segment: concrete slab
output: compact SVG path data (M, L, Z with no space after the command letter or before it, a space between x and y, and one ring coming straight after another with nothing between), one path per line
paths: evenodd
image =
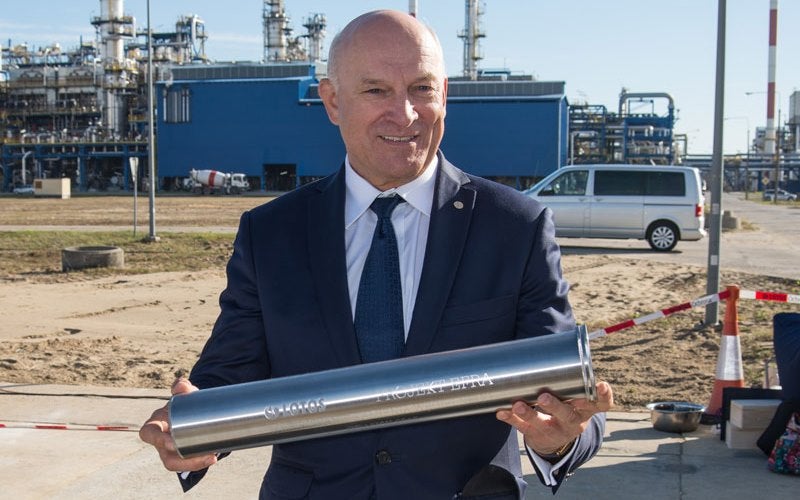
M3 498L28 499L54 498L175 499L255 498L269 461L270 448L239 451L212 468L202 483L187 494L183 494L174 475L162 468L154 450L138 440L138 427L154 409L164 403L168 391L68 386L23 386L0 383L0 423L7 426L0 429L0 481ZM606 441L599 454L567 480L558 493L558 499L618 499L622 498L685 499L744 498L752 497L795 498L798 479L770 473L766 468L766 457L759 452L728 449L714 428L703 426L692 434L671 434L653 430L647 412L610 412L608 422ZM530 465L523 459L525 475L530 485L526 499L553 498L550 490L541 486ZM68 430L36 429L32 423L63 424ZM127 429L116 431L98 431L96 426L117 425Z

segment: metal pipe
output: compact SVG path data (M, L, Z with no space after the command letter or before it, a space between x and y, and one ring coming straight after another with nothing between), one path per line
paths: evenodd
M667 99L669 103L668 108L670 111L674 110L674 99L669 93L661 92L651 92L629 93L624 91L620 94L619 103L619 115L628 114L630 113L630 106L625 106L626 101L628 101L634 98L638 99L659 97Z
M23 186L26 185L26 160L29 155L33 153L33 151L28 151L23 154L21 162L21 182Z
M573 331L446 352L437 353L198 391L173 397L169 403L170 431L180 455L184 457L321 437L412 423L494 412L519 400L532 404L542 392L549 392L564 400L576 398L596 399L595 383L586 328L580 327Z

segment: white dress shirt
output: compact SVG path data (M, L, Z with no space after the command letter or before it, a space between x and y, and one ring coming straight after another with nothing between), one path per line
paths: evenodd
M391 196L397 194L407 202L399 204L392 213L391 217L398 245L403 307L404 331L407 339L422 270L426 247L435 186L435 173L438 166L438 157L414 180L404 185L381 192L354 171L346 156L345 167L346 196L345 201L345 242L348 288L352 314L354 318L360 280L377 222L377 215L368 208L378 196ZM542 474L548 487L558 483L553 475L572 454L574 447L556 464L551 464L528 448L536 466Z
M438 157L414 180L402 186L381 192L354 171L346 157L345 166L346 197L345 202L345 244L348 286L352 313L354 318L360 279L371 244L377 221L377 215L369 208L376 197L398 194L406 201L393 210L391 217L398 245L403 307L404 331L407 338L414 307L425 254L435 183L435 174L438 163Z

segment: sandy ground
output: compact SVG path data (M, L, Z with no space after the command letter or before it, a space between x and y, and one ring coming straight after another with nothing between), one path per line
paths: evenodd
M217 298L225 283L223 270L201 273L167 273L118 277L66 283L38 283L22 280L0 282L0 299L5 313L0 330L0 380L17 383L55 383L167 388L178 371L190 369L204 343L218 311ZM620 408L638 407L652 400L679 399L706 403L713 385L719 333L711 328L697 327L703 318L703 310L691 310L591 341L597 376L613 383ZM564 271L572 285L571 299L579 320L594 328L600 328L704 295L705 277L700 269L604 256L580 256L565 256ZM779 280L741 275L740 285L759 289L780 290L788 284ZM741 314L743 325L767 327L766 321ZM754 359L752 368L757 371L762 359Z
M79 273L41 280L32 275L12 276L0 272L0 302L4 317L0 321L0 381L16 383L55 383L137 387L168 388L176 372L190 369L206 339L218 312L218 295L226 283L222 266L205 272L183 272L117 276L91 279ZM650 401L680 399L706 404L713 388L720 334L717 329L699 326L704 317L704 309L693 309L593 340L591 344L596 375L614 385L619 408L640 408ZM565 255L563 261L564 273L571 285L570 298L579 321L588 325L590 331L705 296L706 278L704 268L632 258L600 251ZM764 359L770 354L771 314L797 308L780 304L741 301L739 311L747 385L758 384L762 379ZM242 210L263 202L263 198L195 199L159 200L159 213L174 224L199 225L186 206L193 202L220 215L214 222L233 227ZM737 283L745 289L800 293L800 281L737 273L723 273L723 284ZM24 214L26 224L47 224L42 218L51 216L54 201L33 200L20 211L18 219L9 209L7 224L19 223ZM75 213L62 209L64 224L87 223L83 205L92 208L92 200L77 199ZM91 224L120 224L119 220L109 216L114 210L104 210ZM2 209L18 205L0 199Z

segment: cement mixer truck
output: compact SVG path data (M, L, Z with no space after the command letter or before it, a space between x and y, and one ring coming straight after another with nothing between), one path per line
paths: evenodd
M219 171L206 169L202 170L191 169L189 178L185 180L183 187L195 193L210 194L218 193L233 194L239 194L250 189L249 182L244 173L224 173Z

